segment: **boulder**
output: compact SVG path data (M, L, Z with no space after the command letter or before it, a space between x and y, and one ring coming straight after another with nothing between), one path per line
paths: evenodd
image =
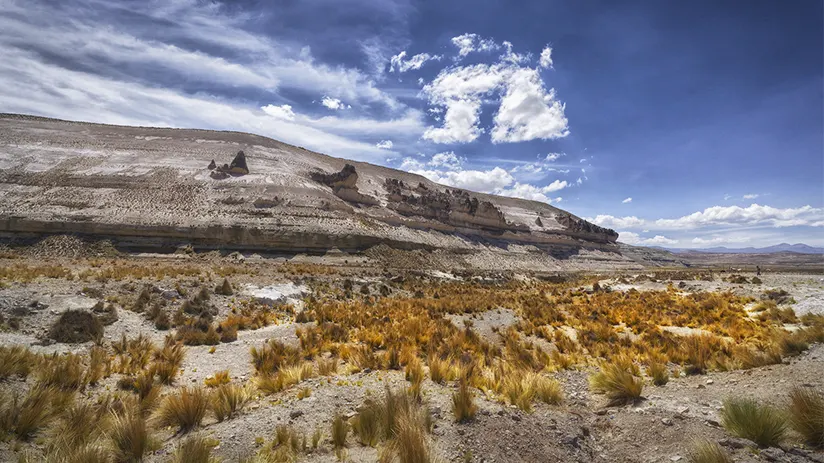
M356 183L357 183L358 175L354 166L350 164L346 164L343 169L339 172L328 174L321 171L312 172L310 175L313 180L317 182L322 183L334 189L340 187L353 189L357 190Z
M215 160L213 158L209 164L207 168L210 170L214 170L217 167L216 164Z

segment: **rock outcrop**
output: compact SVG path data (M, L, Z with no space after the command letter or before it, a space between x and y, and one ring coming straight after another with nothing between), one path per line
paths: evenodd
M229 174L244 175L249 174L249 170L247 164L245 154L243 151L239 151L231 163L228 167Z
M372 206L378 205L379 201L373 197L359 193L357 185L358 175L354 166L347 163L341 171L334 173L327 173L319 171L311 172L310 177L315 181L324 184L332 188L334 195L348 202Z
M420 184L413 190L400 180L388 177L385 181L385 187L387 191L388 207L404 215L414 215L436 220L459 227L480 228L492 231L528 231L527 227L507 222L501 210L489 201L481 201L464 190L448 189L444 192L432 189Z

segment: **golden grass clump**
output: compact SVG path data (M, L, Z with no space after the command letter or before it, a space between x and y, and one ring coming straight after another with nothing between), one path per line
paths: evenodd
M331 376L337 373L338 369L338 359L334 357L331 357L327 359L322 359L318 360L317 364L318 370L319 375L324 376Z
M346 441L349 430L349 426L345 418L341 415L336 415L333 420L331 427L331 436L334 448L337 449L343 449L346 445Z
M165 397L156 411L154 417L158 426L165 427L177 427L179 432L186 433L199 426L205 416L209 403L209 397L205 391L199 387L190 388L186 387Z
M824 448L824 396L813 390L796 388L791 391L790 396L791 401L789 409L790 423L792 427L803 439L806 444L813 448L820 449Z
M212 449L218 444L213 440L199 435L195 435L189 437L180 443L176 448L170 463L218 463L220 460L211 455Z
M86 384L86 375L82 356L78 354L74 354L70 353L62 355L56 353L49 356L45 356L37 368L37 374L38 384L48 387L53 386L63 390L77 390L83 388Z
M243 408L250 398L249 390L244 387L233 384L222 384L212 392L210 400L210 408L219 422L232 418L236 414Z
M401 463L433 463L440 460L432 443L429 438L426 423L422 421L415 409L408 409L398 416L395 427L395 436L387 445L384 450L381 461L391 461L396 458Z
M0 381L5 380L12 376L16 376L20 378L26 378L30 373L37 363L38 359L36 354L34 354L28 349L21 346L0 346Z
M665 363L660 361L654 360L650 361L647 367L647 374L652 378L652 383L656 386L662 386L667 384L669 380L669 372Z
M167 385L173 384L185 357L185 349L183 345L174 341L167 337L167 341L163 347L154 353L154 360L152 364L152 370L157 376L160 382Z
M230 376L228 370L222 370L217 372L213 375L206 378L204 382L207 387L214 388L231 382Z
M693 443L688 453L688 461L691 463L733 463L733 461L717 443L707 440L700 440L694 443Z
M456 422L462 423L470 421L474 418L477 411L477 406L474 401L474 396L466 380L461 380L457 391L452 394L452 410Z
M145 420L140 414L127 412L122 414L113 414L111 428L109 433L109 437L112 445L114 461L119 462L138 462L143 460L144 455L158 447L158 441L153 437Z
M643 388L643 383L640 378L636 377L633 372L615 363L609 363L602 365L600 371L590 376L589 380L591 388L596 392L605 394L609 401L608 406L631 404L638 400L641 396Z
M413 397L420 397L422 382L425 376L422 363L416 356L411 361L406 364L405 373L406 380L410 382L409 392Z
M37 386L29 391L23 399L15 393L12 397L0 396L0 431L13 434L17 439L27 440L49 424L55 417L57 411L63 409L73 396L54 387L47 387Z
M722 425L730 432L736 436L751 440L761 447L769 447L779 445L785 437L787 429L787 416L780 410L768 405L760 405L755 400L746 398L731 398L725 400L721 411Z

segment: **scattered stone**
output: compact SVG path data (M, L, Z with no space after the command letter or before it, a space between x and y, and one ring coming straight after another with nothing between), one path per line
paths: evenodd
M746 448L752 445L752 443L745 439L733 437L727 437L729 438L724 438L717 441L719 445L729 448L735 449L739 449Z
M786 455L784 451L778 448L772 447L764 449L759 454L769 461L786 461Z
M207 168L210 170L214 170L217 167L216 164L215 160L213 158Z
M673 424L673 423L672 419L668 418L664 417L666 418L662 418L661 421L664 425L668 426L672 426Z
M711 379L707 379L706 382L707 385L711 385L715 382Z
M670 457L670 461L677 462L677 461L681 461L683 458L683 457L679 455L675 455L675 456Z
M294 410L290 412L290 419L295 419L301 417L305 413L299 410Z

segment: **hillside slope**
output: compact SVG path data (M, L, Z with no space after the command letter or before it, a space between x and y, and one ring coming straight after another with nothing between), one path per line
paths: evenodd
M445 250L469 255L479 249L517 250L563 258L589 252L601 259L621 261L614 231L599 227L557 208L540 202L483 194L442 186L414 174L360 162L347 161L251 134L200 130L111 126L5 114L0 120L0 232L38 234L77 233L114 238L136 244L162 247L190 243L196 247L281 252L361 251L383 243L396 249ZM243 150L248 172L227 165Z

